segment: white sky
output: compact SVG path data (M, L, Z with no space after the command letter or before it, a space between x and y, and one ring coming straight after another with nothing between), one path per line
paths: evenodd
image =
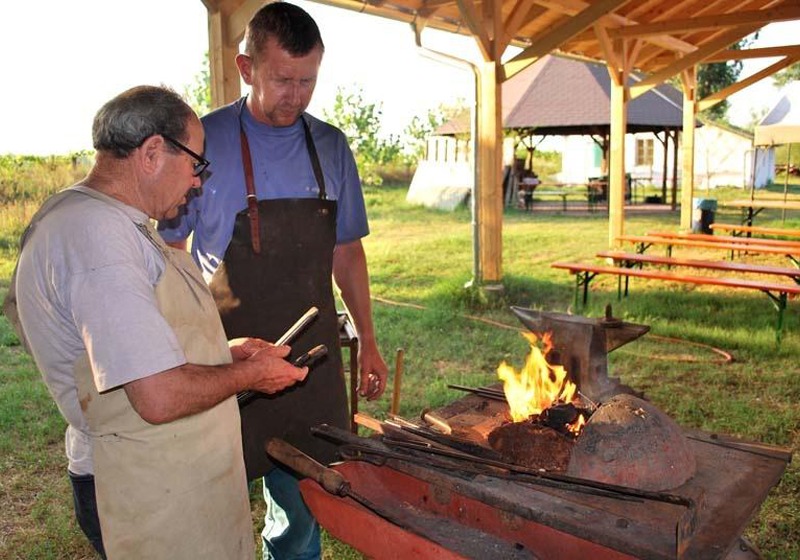
M0 153L31 154L65 153L91 147L91 121L97 109L106 101L126 88L141 84L167 84L181 93L199 72L207 45L206 9L200 0L44 0L36 2L6 2L0 24ZM416 49L411 28L405 24L302 0L295 0L316 18L327 48L310 112L322 117L322 108L331 108L337 85L351 90L362 86L366 101L382 104L385 133L400 133L415 115L423 116L441 103L454 103L459 99L472 100L474 89L471 72L422 57ZM731 98L734 108L729 114L735 124L747 124L752 109L769 109L780 96L768 79ZM477 49L471 39L428 30L423 35L424 44L475 61ZM800 22L768 25L756 46L794 42ZM769 62L747 63L743 77Z

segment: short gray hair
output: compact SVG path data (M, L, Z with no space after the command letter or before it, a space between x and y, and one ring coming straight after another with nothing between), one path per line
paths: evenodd
M191 107L174 91L166 87L148 86L137 86L118 95L103 105L94 117L92 131L94 148L98 151L107 151L120 158L126 157L148 138L156 134L163 134L182 141L187 139L187 126L194 113Z

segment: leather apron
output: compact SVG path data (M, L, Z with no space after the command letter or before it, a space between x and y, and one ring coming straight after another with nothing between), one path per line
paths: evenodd
M329 347L327 356L313 365L305 381L274 395L260 395L241 406L242 436L248 480L267 474L272 467L264 448L266 439L274 437L283 439L324 464L331 462L335 457L336 446L310 433L312 427L325 423L345 429L349 426L346 388L341 365L337 317L332 282L333 253L336 241L336 201L327 199L322 171L307 122L301 118L305 132L307 149L319 190L319 197L266 200L256 200L249 146L242 126L241 133L243 167L247 184L249 208L237 214L231 240L222 263L213 276L210 285L228 338L250 336L275 341L313 305L319 308L319 315L291 344L291 360L321 343Z
M85 353L74 365L79 397L92 435L97 501L105 549L110 559L187 559L211 559L252 560L255 552L248 492L241 452L238 406L233 396L209 410L165 424L155 425L146 422L136 413L122 388L98 395L87 356ZM186 252L167 247L151 224L136 224L142 232L164 255L166 267L155 291L160 311L174 331L189 363L208 366L231 362L231 354L212 299L197 266Z

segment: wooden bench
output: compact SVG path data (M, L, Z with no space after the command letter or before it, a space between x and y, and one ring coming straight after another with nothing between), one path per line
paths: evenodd
M745 237L729 235L719 235L699 233L690 233L666 231L655 231L649 232L645 235L662 237L674 239L682 239L697 240L728 243L739 243L747 245L763 245L784 247L791 248L800 254L800 240L791 240L767 238L761 238Z
M735 252L745 252L767 254L778 254L783 255L790 259L795 265L800 266L800 247L789 247L759 243L725 242L717 240L695 239L690 239L678 237L665 237L650 235L623 235L616 238L620 242L627 242L636 244L636 252L643 253L650 247L654 245L662 245L667 247L667 256L672 256L672 248L676 246L692 248L707 248Z
M783 276L791 278L800 286L800 268L792 267L784 267L727 261L714 261L653 256L636 253L628 253L616 251L597 252L597 257L613 260L615 265L627 268L637 267L641 269L643 264L651 264L681 267L727 271L748 274L757 274ZM629 278L624 276L624 292L627 296L629 284ZM622 289L621 284L623 276L619 276L618 292Z
M748 280L744 279L682 275L658 270L645 270L638 268L623 267L588 263L554 262L550 267L567 270L576 277L575 306L579 308L579 292L583 289L583 305L587 303L589 283L599 274L608 274L626 278L626 287L625 296L627 296L628 278L632 277L692 284L697 285L711 285L731 288L754 289L765 293L771 300L778 312L778 317L776 327L776 338L779 343L783 332L784 314L787 305L788 295L800 295L800 285L793 285L757 280ZM621 288L618 284L618 298L622 297Z
M749 237L753 234L778 237L793 237L800 238L800 229L791 229L741 225L721 223L713 223L709 226L714 230L726 231L730 232L732 236L739 237L743 235Z
M615 265L629 268L645 264L664 265L668 267L680 267L727 271L748 274L762 274L789 277L800 285L800 268L794 267L787 267L727 261L715 261L669 257L664 257L635 253L616 251L604 251L596 254L597 257L613 260Z
M567 211L567 196L570 194L569 191L563 189L555 190L549 189L545 190L541 190L537 188L533 191L534 202L537 197L560 197L562 201L562 207L563 211Z
M742 214L741 223L752 228L754 218L765 209L772 209L785 211L788 210L796 210L800 211L800 201L795 199L784 201L776 199L752 199L754 200L745 199L743 200L734 200L721 203L723 206L741 209Z

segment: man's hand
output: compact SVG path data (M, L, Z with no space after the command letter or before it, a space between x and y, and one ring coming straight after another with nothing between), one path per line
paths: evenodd
M230 340L228 342L232 358L234 362L247 359L258 351L270 347L275 347L272 343L266 341L258 338L243 337Z
M388 379L388 368L383 359L374 340L359 346L358 360L360 375L359 394L369 400L374 400L380 397L385 390Z
M255 352L245 359L246 364L257 369L257 376L252 384L251 389L268 394L274 394L300 381L304 380L309 371L307 367L300 368L296 367L284 359L290 352L290 346L276 346L268 345Z

